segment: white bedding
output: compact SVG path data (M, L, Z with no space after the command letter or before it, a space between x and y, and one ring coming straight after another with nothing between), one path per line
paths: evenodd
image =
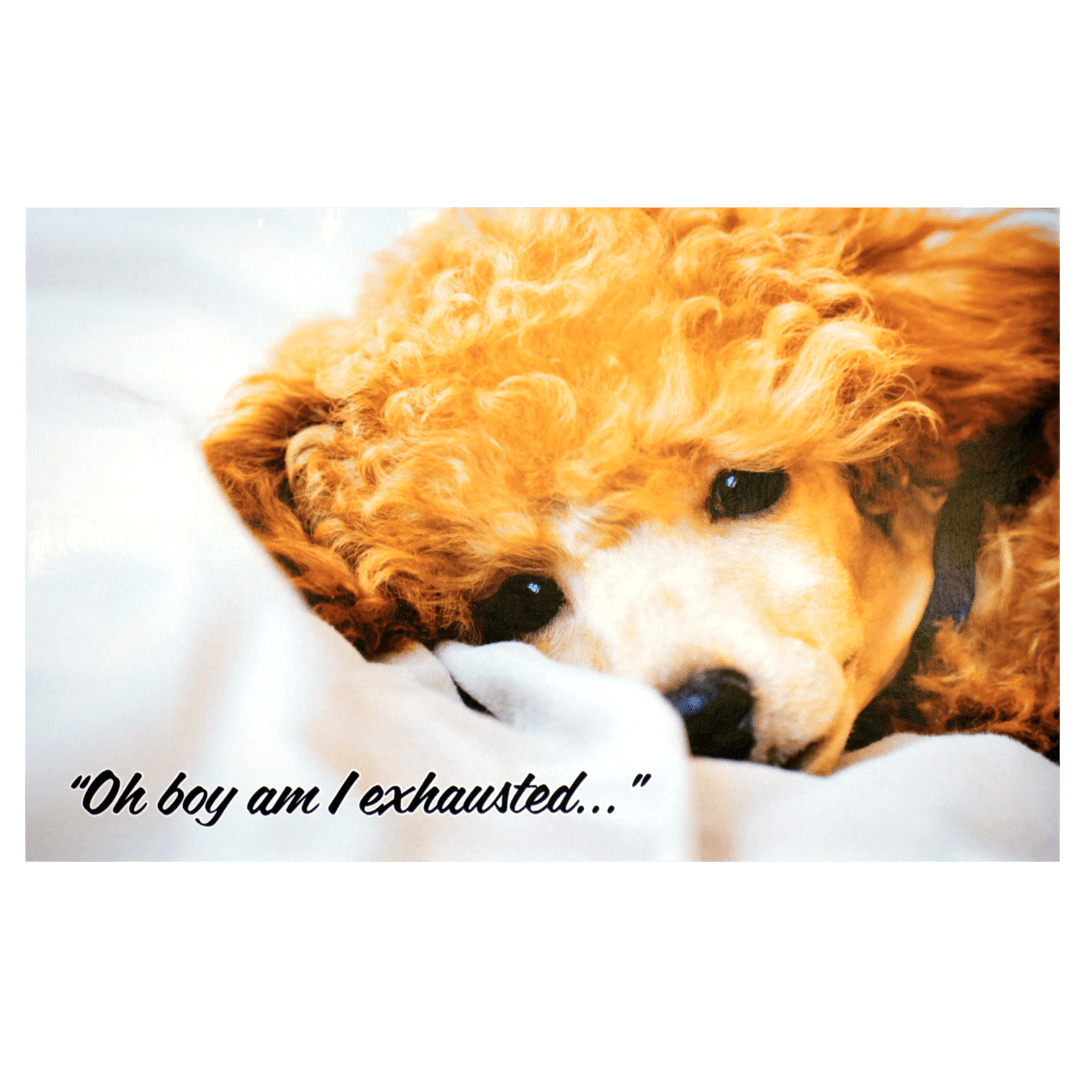
M197 446L209 413L233 381L258 364L268 345L300 318L347 310L365 250L383 245L418 214L32 212L28 229L28 319L27 852L30 859L1031 859L1058 858L1059 768L1019 744L996 736L894 737L847 758L839 773L823 779L742 762L689 760L679 720L655 692L624 681L558 665L519 644L412 651L387 663L369 663L307 610L284 575L239 522L205 468ZM211 810L161 812L157 804L181 771L184 794L238 792L210 825ZM261 787L281 792L302 788L307 804L265 815L247 804ZM431 772L442 798L399 813L389 788L419 788ZM112 809L136 772L145 810ZM474 787L490 786L486 813L458 810ZM464 707L450 676L499 718ZM332 815L329 803L352 771L360 773Z

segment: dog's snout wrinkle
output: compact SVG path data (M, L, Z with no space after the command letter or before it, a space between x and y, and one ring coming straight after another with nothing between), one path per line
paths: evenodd
M685 722L691 753L695 755L740 760L749 757L755 742L751 721L754 699L749 680L742 673L729 668L723 668L694 673L679 686L665 695Z

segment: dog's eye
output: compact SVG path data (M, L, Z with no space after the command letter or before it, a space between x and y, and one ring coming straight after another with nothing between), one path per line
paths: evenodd
M523 637L540 629L553 619L565 602L565 597L555 581L541 576L525 574L508 578L494 596L476 606L474 613L484 644Z
M707 508L711 518L714 522L722 518L733 518L762 511L773 505L785 491L788 481L785 471L753 472L738 470L722 470L714 480L707 503Z

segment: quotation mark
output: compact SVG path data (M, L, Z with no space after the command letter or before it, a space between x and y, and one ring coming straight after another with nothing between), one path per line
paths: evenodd
M86 789L82 802L83 808L92 815L101 814L112 805L113 812L119 814L126 806L131 814L136 815L140 813L146 808L146 803L139 803L146 793L144 788L136 786L142 777L142 773L135 773L121 795L121 780L110 769L105 769L95 777L79 774L70 785L74 790Z
M635 777L632 783L632 787L643 787L648 783L651 778L651 773L642 774L638 773ZM592 810L593 815L599 813L601 809L599 805L593 805ZM607 813L612 814L615 809L614 805L607 806ZM580 813L584 812L584 807L579 806L576 812Z

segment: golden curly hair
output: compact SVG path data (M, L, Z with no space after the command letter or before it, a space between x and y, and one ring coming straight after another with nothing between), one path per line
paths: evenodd
M644 517L670 518L677 508L673 497L711 460L732 468L774 471L809 457L847 467L856 504L868 515L883 514L907 482L943 489L957 480L960 445L1054 404L1058 375L1058 255L1056 243L997 214L963 218L939 212L880 209L617 209L447 212L383 257L367 282L355 318L303 326L279 347L272 368L244 382L226 420L204 445L209 464L235 506L320 614L368 656L411 639L478 639L472 611L509 574L543 569L555 556L550 514L572 501L595 505L611 543ZM1057 739L1057 488L1047 486L1028 507L1006 509L980 560L980 605L963 629L945 626L920 678L922 720L935 731L959 727L1007 731L1046 751Z

